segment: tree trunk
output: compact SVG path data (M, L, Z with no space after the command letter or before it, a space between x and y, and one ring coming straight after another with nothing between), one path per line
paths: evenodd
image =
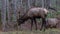
M2 26L3 28L2 27L3 31L5 31L5 27L6 21L6 9L7 11L6 6L7 3L5 2L8 0L2 0L2 6L1 17Z
M9 0L7 0L7 16L8 20L7 18L8 23L10 23L10 13L9 6L10 8L9 4Z
M12 0L13 6L13 22L16 22L17 18L17 0Z
M42 0L42 8L44 8L44 0Z
M31 8L30 1L32 0L28 0L28 7Z

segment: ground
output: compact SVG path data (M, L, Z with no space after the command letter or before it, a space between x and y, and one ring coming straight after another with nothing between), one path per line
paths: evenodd
M22 31L17 30L19 31L10 31L4 32L0 31L0 34L60 34L60 30L58 29L46 29L45 33L42 29L42 31L39 30L40 28L41 23L40 25L41 22L39 22L37 23L38 29L36 32L35 27L36 26L33 26L33 30L31 32L30 28L31 30L31 26L30 22L27 22L21 25L22 27ZM19 27L19 29L20 29L20 28Z
M31 31L16 31L4 32L0 32L0 34L60 34L60 30L56 29L49 29L44 32L45 31L38 31L40 30L34 31L35 30Z

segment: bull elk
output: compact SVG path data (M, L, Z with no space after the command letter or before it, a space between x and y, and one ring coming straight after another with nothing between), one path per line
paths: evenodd
M29 19L31 20L31 29L32 31L33 21L34 21L36 28L35 28L37 31L37 27L36 18L42 18L42 22L43 22L41 26L41 31L44 26L44 31L45 29L46 23L45 19L47 15L48 11L47 9L38 7L33 7L35 8L31 8L26 12L28 13L26 13L21 17L18 19L17 18L18 25L20 25Z

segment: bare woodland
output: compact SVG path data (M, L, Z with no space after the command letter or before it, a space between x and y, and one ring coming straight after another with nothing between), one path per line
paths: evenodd
M15 24L17 24L17 19L19 19L19 17L23 16L27 11L29 9L35 7L41 7L45 8L49 10L50 14L49 13L47 18L56 18L60 20L60 15L59 11L60 13L60 8L58 7L60 7L59 3L60 5L60 0L0 0L0 24L1 22L0 26L1 24L1 29L4 31L14 30L18 29L17 30L23 29L24 31L24 24L22 24L22 28L21 29L19 25L18 27L18 25L14 27ZM28 21L26 21L25 25L25 29L29 29L30 25L28 24L31 24L27 22L31 22L30 21L29 19ZM40 28L40 24L38 24L38 30ZM60 25L58 23L57 28L59 28L60 26ZM39 21L39 20L40 19L36 20ZM27 26L26 24L27 23ZM28 27L28 25L29 25L29 26ZM26 28L27 27L29 28Z

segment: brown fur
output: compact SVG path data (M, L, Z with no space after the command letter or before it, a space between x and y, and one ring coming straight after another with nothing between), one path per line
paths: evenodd
M58 23L58 19L56 18L48 18L46 19L47 23L46 21L46 27L49 28L56 28L56 26Z
M34 21L36 27L36 31L37 29L36 18L42 18L43 23L42 24L41 29L42 29L44 25L44 28L46 23L45 20L46 16L48 12L48 10L44 8L36 7L32 8L31 7L25 15L24 13L24 16L18 19L17 18L18 25L19 25L25 22L26 20L31 19L31 29L32 31L33 21Z

